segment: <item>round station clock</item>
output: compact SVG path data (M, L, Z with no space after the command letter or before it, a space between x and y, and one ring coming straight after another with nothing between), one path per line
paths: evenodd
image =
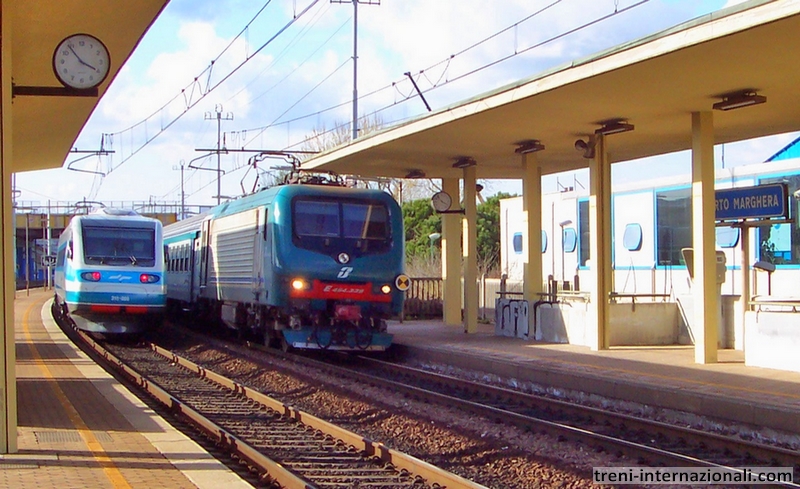
M450 207L452 204L452 199L450 195L445 192L441 191L436 193L432 196L431 201L433 207L435 211L440 212L444 212L450 209Z
M58 44L53 55L53 69L57 78L65 87L77 89L88 89L96 87L103 82L109 73L110 65L110 57L106 46L97 38L88 34L75 34L67 37Z

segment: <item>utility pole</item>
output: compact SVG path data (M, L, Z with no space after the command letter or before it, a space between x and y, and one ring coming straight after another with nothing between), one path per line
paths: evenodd
M352 131L352 141L358 138L358 101L357 78L357 46L358 4L376 5L380 5L380 0L331 0L331 3L336 3L340 4L347 3L352 3L354 8L354 14L353 18L354 22L353 41L353 102Z
M181 205L180 220L185 219L185 203L184 180L184 173L185 161L182 159L179 167L173 166L173 170L180 170L181 174ZM219 179L219 172L218 177Z
M204 118L206 120L211 120L216 119L218 128L217 135L217 145L216 149L217 159L217 205L221 204L221 166L220 161L222 149L221 148L221 121L224 120L228 121L233 119L233 113L229 112L225 114L225 116L222 115L223 108L221 104L217 104L215 107L215 114L208 112L205 113Z

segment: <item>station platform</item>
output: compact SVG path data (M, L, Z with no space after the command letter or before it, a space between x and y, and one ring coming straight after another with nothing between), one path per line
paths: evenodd
M155 413L75 346L63 333L52 319L49 308L52 291L35 290L16 292L15 307L16 362L18 411L18 453L0 455L0 487L51 488L243 488L252 486Z
M800 373L745 366L743 351L718 350L718 364L695 364L693 346L614 347L603 351L593 351L587 347L565 344L551 344L495 335L493 324L479 324L478 333L465 334L461 325L448 326L439 321L389 322L389 332L394 334L394 343L400 352L416 359L471 370L475 370L549 387L573 390L613 399L624 400L659 408L670 409L723 419L800 435Z

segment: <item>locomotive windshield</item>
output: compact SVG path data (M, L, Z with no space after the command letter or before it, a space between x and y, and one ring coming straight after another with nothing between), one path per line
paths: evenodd
M155 230L151 228L109 227L90 226L84 225L82 232L83 238L84 259L87 264L154 266L155 262Z
M294 202L293 210L294 236L299 247L324 251L335 242L352 246L364 252L376 252L385 250L389 246L390 230L388 210L384 203L370 201L362 202L310 199L299 199Z

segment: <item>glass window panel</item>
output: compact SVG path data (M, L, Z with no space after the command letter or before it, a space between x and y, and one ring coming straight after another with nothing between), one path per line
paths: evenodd
M739 241L740 233L740 229L731 227L717 227L715 231L716 233L716 242L719 247L724 248L732 248L736 247Z
M295 233L299 236L309 236L338 237L340 233L339 230L339 204L334 202L306 201L301 200L296 202L295 206L294 221Z
M789 224L777 224L770 226L761 226L756 229L759 242L759 259L776 265L787 264L800 264L800 228L798 223L793 225ZM786 184L790 196L800 188L800 175L788 175L778 177L761 179L758 184L782 183ZM791 198L789 207L790 211L790 219L794 219L797 214L797 206L800 202Z
M541 233L541 253L545 253L547 249L547 236L546 231L542 230Z
M369 239L375 239L382 240L388 238L388 213L385 206L378 204L366 204L342 203L344 230L344 238Z
M623 236L623 245L626 250L631 251L640 251L642 244L642 229L640 224L636 223L630 223L626 225Z
M587 262L590 258L590 237L589 214L589 204L588 200L583 200L578 202L578 230L580 238L579 241L580 246L579 251L579 262L580 266L586 266Z
M523 252L523 248L522 233L514 233L512 240L513 245L513 249L516 254L520 254Z
M83 237L84 257L88 263L108 262L112 260L125 262L133 260L137 262L152 262L155 258L155 229L119 227L102 227L86 225L83 229Z
M577 234L574 228L568 227L570 228L564 228L563 233L563 248L566 253L571 253L576 251L577 245Z
M684 265L680 250L692 246L692 231L691 226L692 218L691 191L689 187L679 189L656 192L656 238L657 258L659 266L669 266Z

